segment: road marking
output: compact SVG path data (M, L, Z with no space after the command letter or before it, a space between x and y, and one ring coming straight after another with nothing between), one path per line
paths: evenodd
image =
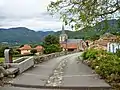
M81 76L85 77L92 76L98 76L98 74L92 74L88 75L66 75L62 77L77 77Z

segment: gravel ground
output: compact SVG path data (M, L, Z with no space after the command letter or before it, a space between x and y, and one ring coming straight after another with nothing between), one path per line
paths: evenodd
M6 86L10 86L9 81L11 81L13 79L11 78L4 77L3 79L0 79L0 87Z
M67 65L67 60L62 60L64 61L61 61L54 71L53 72L53 73L49 78L46 84L46 86L60 86L62 83L64 73L65 69L65 68Z

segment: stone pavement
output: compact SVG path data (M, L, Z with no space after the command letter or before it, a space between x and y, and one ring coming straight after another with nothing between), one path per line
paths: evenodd
M11 82L12 86L19 87L34 88L60 88L65 89L63 88L70 90L78 89L79 90L88 90L89 87L89 90L109 90L110 88L110 87L105 81L98 78L98 75L92 73L92 71L89 67L85 65L80 62L77 61L77 57L81 54L80 53L76 53L74 54L63 56L49 60L49 61L39 64L18 76ZM59 85L54 87L54 84L59 82L59 79L62 83ZM49 79L51 79L51 86L47 86L47 81L48 83ZM59 63L65 60L67 60L67 64L61 63L63 64ZM58 74L57 74L57 70L60 71L62 72ZM57 77L50 77L52 76L58 76L58 80L57 81ZM61 66L60 65L66 65L64 67L62 66ZM59 66L59 70L58 67L58 65ZM1 88L0 90L2 90ZM18 88L17 90L19 90ZM22 90L21 88L20 90ZM27 90L26 88L25 90ZM29 90L31 90L30 88ZM33 88L32 90L34 90ZM39 89L41 90L43 89Z

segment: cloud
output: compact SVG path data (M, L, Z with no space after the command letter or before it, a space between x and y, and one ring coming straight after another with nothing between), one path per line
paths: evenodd
M61 29L62 22L59 19L59 17L54 17L50 16L47 12L47 6L50 2L52 0L0 0L0 27L3 28L20 27L25 27L36 30L36 31L38 30L42 30L40 29L44 30L48 29L53 30L57 30Z

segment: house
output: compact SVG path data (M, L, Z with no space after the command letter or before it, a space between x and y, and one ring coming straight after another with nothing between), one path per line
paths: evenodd
M118 37L112 34L108 33L105 34L99 37L101 38L99 40L95 40L93 43L93 44L90 45L90 48L100 49L104 50L108 50L108 45L110 46L112 46L108 44L110 43L112 43L117 42L118 38Z
M34 48L33 49L30 45L26 44L22 47L20 48L19 49L21 53L21 55L27 55L31 54L31 50L34 49L38 50L37 51L36 55L40 55L44 53L43 52L44 48L41 46L37 46Z
M43 54L44 48L41 46L36 46L34 49L38 50L37 51L36 55L40 55Z
M32 50L31 46L27 44L26 43L23 47L19 48L19 49L21 53L21 55L26 55L31 54L31 50Z
M68 35L65 33L64 26L62 26L62 32L60 36L59 35L59 40L61 47L63 50L63 51L67 51L65 50L70 51L79 51L87 49L85 48L87 47L85 42L81 39L68 39Z
M107 51L112 53L116 53L117 49L120 49L120 43L108 43L107 47Z

